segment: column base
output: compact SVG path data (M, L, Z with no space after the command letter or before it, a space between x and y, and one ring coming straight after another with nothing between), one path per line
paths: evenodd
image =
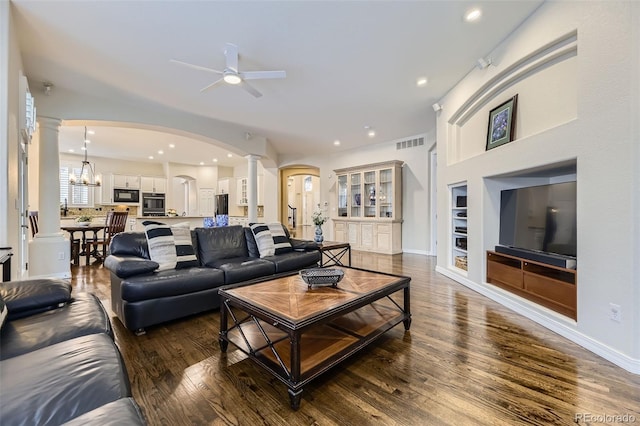
M45 277L56 278L71 278L70 263L70 250L69 241L64 238L62 234L50 234L41 236L37 235L33 240L29 242L29 253L28 272L29 278L41 278Z

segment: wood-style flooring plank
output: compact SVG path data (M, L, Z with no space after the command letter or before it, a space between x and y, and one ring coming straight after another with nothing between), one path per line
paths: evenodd
M502 306L435 272L434 258L409 254L389 256L353 251L353 266L412 277L411 292L412 328L405 333L402 325L395 327L371 345L306 386L298 412L290 409L286 386L255 364L230 344L228 353L221 353L218 345L219 311L211 312L149 328L146 335L136 336L124 327L110 310L109 274L100 264L72 267L74 292L89 291L96 293L111 315L116 341L123 355L131 381L133 394L151 425L515 425L574 425L576 413L632 415L640 424L640 376L631 374L577 345Z

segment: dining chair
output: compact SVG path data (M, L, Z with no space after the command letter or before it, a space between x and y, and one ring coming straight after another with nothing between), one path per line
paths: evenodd
M28 215L29 219L32 238L38 233L38 211L29 211Z
M100 238L88 239L86 243L86 261L88 266L90 263L90 258L92 255L101 260L105 259L109 251L109 245L113 236L121 232L125 231L128 216L128 212L121 212L109 211L105 222L104 237ZM99 248L102 247L102 253L99 255Z

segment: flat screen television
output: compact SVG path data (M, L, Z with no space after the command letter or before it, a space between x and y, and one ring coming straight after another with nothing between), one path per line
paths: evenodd
M504 246L540 252L549 253L572 257L576 256L577 249L576 228L576 182L562 183L520 188L501 191L500 224L499 243Z

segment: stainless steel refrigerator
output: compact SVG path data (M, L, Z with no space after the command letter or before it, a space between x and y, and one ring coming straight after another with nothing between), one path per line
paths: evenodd
M216 195L216 216L219 215L228 215L229 199L229 194L219 194L221 195Z

